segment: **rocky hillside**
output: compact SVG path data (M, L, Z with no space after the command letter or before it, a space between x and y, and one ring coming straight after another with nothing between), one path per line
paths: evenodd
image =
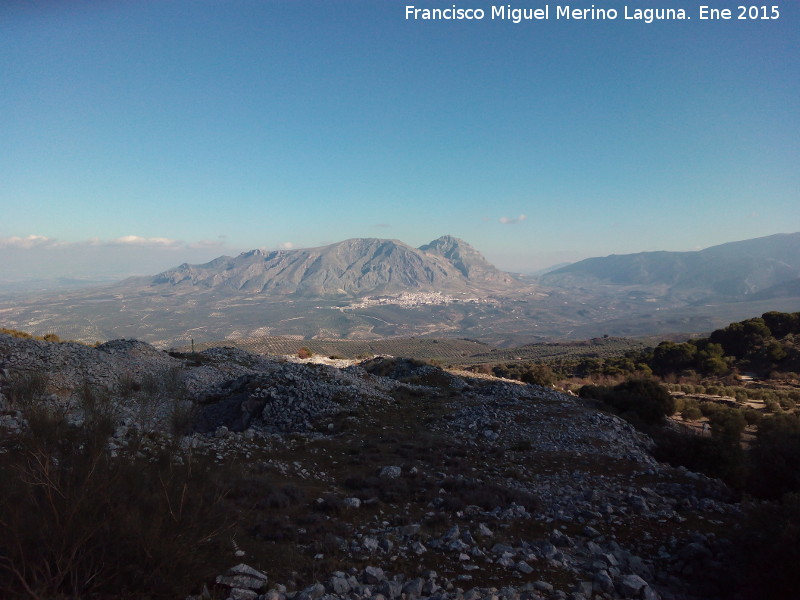
M234 257L223 256L203 265L182 265L147 280L137 279L129 281L128 286L145 284L154 289L183 288L212 289L220 293L228 290L277 295L294 295L306 297L345 296L362 296L410 291L437 291L447 293L457 293L507 289L516 287L514 279L491 265L469 244L451 236L444 236L420 248L413 248L397 240L366 238L351 239L319 248L271 251L253 250Z
M681 599L720 597L721 554L729 549L728 531L740 512L721 483L657 463L649 453L649 440L621 420L553 390L482 376L449 372L414 361L380 357L341 369L265 358L229 348L213 348L197 354L167 354L141 342L118 340L92 348L72 343L57 344L0 336L0 440L8 458L29 430L33 395L20 383L38 381L38 403L59 409L73 428L87 427L98 403L86 404L86 386L100 391L113 416L107 451L123 457L131 446L143 458L167 448L181 465L206 457L226 472L242 472L240 483L217 502L236 518L235 529L218 536L224 550L216 552L205 576L193 574L184 587L198 598L305 600L434 598L438 600L507 600L616 598Z

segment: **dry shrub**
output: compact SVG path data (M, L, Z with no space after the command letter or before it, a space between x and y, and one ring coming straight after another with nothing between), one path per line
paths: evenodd
M37 372L16 372L10 378L4 390L5 394L11 402L13 407L18 410L23 410L39 403L46 393L48 385L48 378L45 374Z
M131 373L126 372L119 376L117 386L117 393L123 398L129 398L135 393L141 390L141 385L134 377Z
M505 508L514 503L524 507L530 512L541 509L541 504L538 498L531 494L521 490L506 487L500 484L483 482L479 483L467 479L457 478L447 478L442 484L442 488L448 493L444 498L443 507L450 511L459 511L470 505L476 505L486 510L491 510L496 507Z
M305 500L305 493L299 488L293 484L287 484L278 489L271 490L262 498L256 504L256 508L263 509L277 509L284 510L290 507L301 505Z
M122 453L116 458L108 453L109 430L101 399L88 387L82 392L85 416L83 427L68 424L62 416L44 411L26 411L31 427L15 438L4 440L5 452L0 455L0 585L4 598L82 598L177 597L189 591L190 585L201 585L221 551L224 534L234 525L220 504L228 484L214 463L189 455L182 456L182 464L176 464L174 448L148 458Z

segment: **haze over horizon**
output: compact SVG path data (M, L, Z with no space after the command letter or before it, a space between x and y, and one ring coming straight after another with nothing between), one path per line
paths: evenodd
M0 280L62 276L110 278L158 272L184 262L197 263L255 248L314 247L354 237L396 238L416 247L446 233L466 240L503 271L526 272L581 258L657 250L691 251L723 243L800 230L800 55L800 5L780 1L781 19L768 21L670 21L648 24L617 21L480 22L406 21L402 3L375 0L175 2L40 4L10 1L0 7L0 71L6 84L0 99L0 208ZM692 3L676 0L665 4L694 11Z
M167 239L155 240L135 239L130 235L128 239L106 240L95 239L85 242L70 243L37 236L0 241L0 283L24 284L28 282L35 284L45 284L49 287L60 284L78 285L82 282L95 283L118 281L133 276L151 276L185 263L196 265L203 264L222 256L233 256L253 250L302 250L290 244L268 247L235 249L224 244L191 244ZM505 268L499 263L489 260L492 265L511 273L532 274L597 256L579 256L574 252L554 252L539 254L542 260L549 256L565 258L574 255L574 259L548 263L544 266L517 270ZM677 252L690 252L708 247L684 249ZM787 235L795 232L784 232L776 235ZM19 289L24 290L28 287L23 285ZM330 245L326 243L314 247ZM414 248L421 246L410 244Z

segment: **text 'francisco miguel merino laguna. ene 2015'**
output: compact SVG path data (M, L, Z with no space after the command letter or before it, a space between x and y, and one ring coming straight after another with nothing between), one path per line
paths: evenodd
M564 20L635 20L650 23L657 20L684 20L688 18L685 9L663 8L630 8L626 5L620 10L613 8L604 8L593 5L588 8L575 8L569 5L547 5L537 8L517 8L510 4L492 5L486 8L461 7L455 4L445 8L419 8L413 5L405 5L405 20L467 20L471 21L494 20L502 20L518 23L525 21Z

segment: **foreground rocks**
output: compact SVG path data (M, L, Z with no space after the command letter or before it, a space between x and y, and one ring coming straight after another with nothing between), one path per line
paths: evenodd
M461 376L412 361L384 358L341 369L255 356L240 350L217 348L193 355L167 354L140 342L119 340L91 348L76 344L55 344L0 336L0 433L11 436L27 427L15 387L24 375L46 374L45 402L62 407L77 428L85 417L85 384L104 392L117 426L108 450L121 453L132 438L165 447L176 441L181 453L206 455L222 465L241 465L273 483L253 523L246 523L229 556L220 556L220 571L188 586L206 590L193 597L278 600L434 598L444 600L606 599L637 598L670 600L719 597L717 579L723 566L716 558L727 549L726 531L739 516L739 508L724 485L697 474L659 464L649 455L651 441L622 420L582 404L579 399L543 388L495 379Z

